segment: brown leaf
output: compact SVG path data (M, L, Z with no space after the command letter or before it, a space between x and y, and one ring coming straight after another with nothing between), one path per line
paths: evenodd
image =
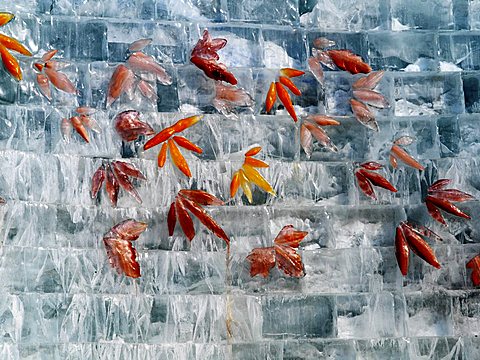
M137 239L147 226L145 223L140 222L130 219L128 219L116 225L105 235L103 239L109 261L112 267L116 269L119 274L124 274L129 277L136 278L140 277L140 267L136 259L137 253L133 247L131 241Z
M257 275L260 275L264 277L268 276L270 271L275 265L275 252L274 247L269 247L265 248L257 248L253 249L249 255L247 256L247 260L251 263L250 272L250 276L253 277Z

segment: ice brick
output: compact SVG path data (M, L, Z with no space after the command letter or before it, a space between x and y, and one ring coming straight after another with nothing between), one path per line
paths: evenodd
M428 29L449 29L453 28L454 17L453 12L453 0L428 0L420 2L408 0L409 1L396 0L392 0L390 12L391 14L392 22L398 22L398 26L404 26L411 29L413 28Z
M332 298L327 296L300 296L283 296L280 298L273 296L266 296L263 300L263 311L264 315L263 324L263 336L269 338L297 338L301 337L314 338L326 338L335 336L335 313L334 302Z
M302 25L309 27L323 28L330 30L339 30L356 32L356 31L382 28L387 26L387 6L383 1L377 0L372 1L366 0L358 1L353 4L349 1L343 0L339 1L331 0L319 0L313 9L303 14L300 19Z
M272 3L273 2L267 0L253 1L251 0L240 2L233 0L227 0L230 19L234 21L255 22L283 25L295 25L299 23L298 0L289 0Z

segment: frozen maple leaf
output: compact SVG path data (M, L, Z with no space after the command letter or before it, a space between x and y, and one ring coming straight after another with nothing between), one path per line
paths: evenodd
M112 206L117 206L118 194L121 187L136 199L140 204L142 201L132 182L130 181L129 176L144 180L146 180L146 178L134 165L120 161L104 162L95 172L92 178L91 195L92 199L96 198L103 183L106 182L106 192L111 202Z
M462 211L451 202L462 202L476 199L471 195L456 189L446 188L452 181L449 179L441 179L432 184L428 189L428 194L425 199L427 209L432 218L446 226L448 226L440 210L447 212L453 215L467 219L471 218L470 216Z
M234 197L241 186L244 193L250 203L252 203L253 199L251 185L254 184L275 197L276 193L270 184L260 173L256 168L267 168L270 166L263 161L253 157L261 151L262 147L255 147L245 152L245 159L241 169L240 169L234 173L230 186L230 196Z
M301 256L297 251L299 244L308 234L308 232L301 231L294 229L293 225L288 225L283 227L275 239L273 247L257 248L253 249L246 259L251 263L250 272L251 276L261 275L266 278L269 275L270 271L275 265L287 275L294 277L303 277L305 274Z
M128 219L112 227L109 232L103 237L104 244L110 264L119 274L123 274L129 277L136 278L140 277L140 267L137 261L137 251L132 247L132 242L138 239L142 232L146 230L148 224L130 219Z
M150 125L140 120L140 113L135 110L128 110L120 113L116 116L114 122L114 126L116 131L122 139L122 140L127 142L137 140L139 136L144 135L153 135L154 131Z
M296 69L290 68L281 68L280 71L280 76L278 77L278 81L272 82L267 93L266 100L265 99L266 112L269 113L272 109L275 104L277 96L289 114L295 122L298 120L297 116L295 112L291 98L287 90L287 88L295 95L300 96L301 92L293 82L291 78L300 76L304 74L304 72Z
M115 69L110 80L107 91L107 107L114 103L122 94L126 94L130 99L133 98L135 90L139 91L141 95L155 103L157 99L156 87L154 87L156 80L163 85L172 85L172 78L160 64L151 56L141 51L152 42L152 39L146 38L135 41L129 45L125 64L119 64ZM154 80L150 79L153 75Z
M216 52L226 46L228 40L220 38L214 38L212 39L207 29L205 29L201 38L197 43L191 53L190 61L205 73L206 76L214 80L223 81L227 82L233 85L237 85L237 80L234 75L230 72L224 64L219 62L219 56Z
M28 56L32 56L32 53L17 40L4 34L0 34L0 53L4 68L18 81L22 80L22 72L18 60L11 54L9 50L12 50L23 55ZM14 14L6 12L0 12L0 26L3 26L7 24L15 18Z
M167 220L169 236L173 235L177 220L188 240L192 241L196 234L192 218L191 218L190 214L198 218L201 223L206 227L215 235L229 244L230 240L224 231L210 215L202 207L202 205L224 205L224 202L212 195L202 190L180 190L175 198L175 201L170 205Z
M178 147L179 146L191 151L201 154L204 151L199 147L184 137L174 135L179 133L200 121L203 116L198 115L196 116L192 116L178 121L174 124L164 129L148 140L144 146L144 150L147 150L161 143L163 143L158 155L158 166L162 168L165 164L168 150L170 153L172 160L176 167L184 174L188 177L192 176L190 169L186 160L180 151Z
M431 265L439 269L441 267L432 249L423 238L425 237L437 240L442 240L439 236L429 229L425 227L408 222L403 222L396 228L395 245L395 249L397 262L403 276L406 276L408 270L410 249L418 256Z
M70 118L63 118L61 122L61 131L63 139L68 143L71 138L72 128L88 143L90 142L90 138L87 129L89 129L97 133L100 133L101 129L95 119L91 115L96 111L93 109L88 107L82 106L84 107L79 107L74 111L78 114Z
M324 115L314 114L305 116L302 120L302 123L300 127L300 143L308 158L312 155L313 149L313 137L325 148L329 150L334 152L338 151L338 150L329 137L325 131L320 126L338 125L341 123L336 120L328 116Z
M51 59L57 54L58 50L50 50L43 55L40 62L34 62L34 68L37 72L36 81L40 91L47 100L51 101L52 97L50 85L51 84L57 89L70 94L76 94L77 90L74 85L65 74L58 70L65 66L65 65Z
M407 146L413 143L414 138L407 136L402 136L394 141L390 151L390 162L393 168L397 168L398 164L398 160L402 161L402 162L411 167L417 169L421 171L425 168L409 154L402 146Z
M358 186L365 195L372 198L372 199L376 200L376 195L374 191L373 186L381 187L395 193L398 191L389 181L379 174L373 171L383 168L383 165L375 162L367 162L360 164L360 167L355 170L354 173L356 177Z

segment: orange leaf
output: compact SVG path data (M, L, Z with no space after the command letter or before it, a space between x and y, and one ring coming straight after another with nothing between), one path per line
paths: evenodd
M244 163L253 167L262 168L268 168L269 166L268 164L260 160L250 157L246 157Z
M167 143L164 143L161 148L160 152L158 154L157 162L159 167L161 168L165 165L167 153L168 146L167 148Z
M0 12L0 26L4 26L5 25L11 21L15 18L15 15L11 13L7 12Z
M262 147L256 146L258 147L254 147L248 150L245 154L246 158L247 157L253 156L259 153L262 149Z
M173 136L173 140L180 146L188 150L201 154L203 151L202 149L184 137L178 136Z
M17 60L14 56L10 54L6 47L4 45L0 44L0 52L3 64L6 70L18 81L22 80L22 74L20 66Z
M328 50L326 51L337 67L343 70L350 72L351 74L364 73L368 73L372 70L370 66L363 61L360 56L357 55L348 50Z
M0 43L2 44L7 48L14 51L27 56L32 56L32 53L18 41L15 39L5 35L4 34L0 34Z
M191 177L192 176L188 164L178 148L172 140L168 140L168 146L172 160L179 170L184 173L187 177Z
M281 69L280 70L280 74L284 76L291 77L296 77L306 74L303 71L291 68L283 68Z
M232 197L233 198L236 194L240 185L240 174L238 171L234 173L230 186L230 197Z
M280 82L284 85L295 95L300 96L301 94L301 92L296 86L288 77L280 76L279 79Z
M276 100L276 89L275 84L276 83L272 82L268 91L265 103L266 103L266 111L267 113L270 112L274 105Z
M277 82L275 83L276 89L276 91L280 100L284 106L287 111L296 123L297 119L298 121L290 96L281 83Z

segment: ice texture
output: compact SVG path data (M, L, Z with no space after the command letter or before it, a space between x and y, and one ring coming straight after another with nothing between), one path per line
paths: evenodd
M3 0L0 8L15 13L16 19L1 28L0 32L16 38L35 54L33 58L17 55L25 78L18 83L1 67L0 73L0 197L6 200L0 207L0 359L206 360L383 359L477 359L480 348L480 295L471 282L467 261L480 253L480 204L477 199L457 205L473 217L470 221L445 214L448 227L441 226L428 215L423 201L427 187L439 178L453 179L453 186L480 199L480 109L480 0L107 0ZM325 68L324 84L318 83L306 65L317 37L332 39L336 49L350 49L376 70L387 70L376 89L390 102L390 108L373 110L380 128L377 134L354 119L350 104L353 83L364 75ZM202 120L181 134L202 148L201 155L183 151L193 176L189 180L176 170L169 157L163 169L156 166L160 146L144 151L145 136L129 143L123 142L112 126L117 113L134 109L157 132L185 117L204 113ZM212 106L216 84L189 61L191 51L205 30L229 43L217 53L255 103L232 118L221 114ZM150 78L157 100L125 94L107 108L107 88L114 69L127 60L129 44L143 37L153 40L143 51L162 65L173 80L169 86ZM323 128L339 150L330 152L315 141L310 158L300 146L300 122L295 123L279 100L268 115L265 110L265 94L284 66L306 71L305 75L292 79L303 95L290 97L300 120L308 114L327 114L341 123ZM188 242L178 225L172 236L167 235L167 209L180 188L203 189L225 201L227 205L204 207L232 239L230 249L194 217L195 238ZM299 279L287 277L276 267L267 278L251 275L247 255L255 248L272 246L275 236L286 224L309 233L298 249L306 275ZM146 222L149 227L135 243L142 276L136 280L119 275L110 267L101 237L115 224L128 218ZM412 253L408 274L403 278L396 263L394 241L396 225L408 219L429 227L444 239L440 242L428 240L442 267L437 270ZM90 193L92 173L103 163L115 160L127 161L141 170L148 180L132 180L142 203L121 189L117 208L112 208L104 187L93 200ZM254 185L251 205L243 194L230 199L230 180L242 165L245 151L253 146L263 147L258 157L270 165L260 171L276 192L275 198ZM40 95L32 64L51 48L60 50L55 58L79 91L75 96L52 88L52 102ZM353 171L364 161L377 161L385 167L377 171L399 189L396 194L375 186L377 200L368 199L359 189ZM78 105L92 107L101 132L91 132L88 145L75 131L67 144L62 137L61 120L73 116ZM426 168L421 172L400 163L396 170L388 164L391 143L400 136L414 136L414 142L404 148Z

